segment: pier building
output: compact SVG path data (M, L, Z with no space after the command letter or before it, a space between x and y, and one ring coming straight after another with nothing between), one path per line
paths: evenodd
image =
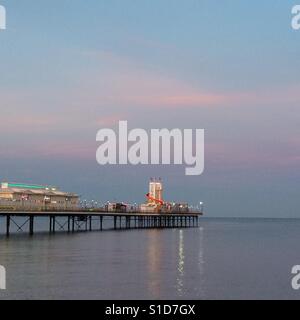
M78 209L79 205L79 196L73 193L61 191L56 187L49 186L35 185L19 183L14 183L2 182L0 189L0 208L4 209L2 208L13 210L26 210L30 211L37 210L71 210Z

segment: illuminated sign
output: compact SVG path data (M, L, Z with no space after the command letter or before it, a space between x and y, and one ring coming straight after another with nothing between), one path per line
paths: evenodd
M33 185L18 183L3 183L2 186L2 188L13 188L30 189L36 189L47 190L51 190L55 191L56 189L57 188L49 187L50 186Z

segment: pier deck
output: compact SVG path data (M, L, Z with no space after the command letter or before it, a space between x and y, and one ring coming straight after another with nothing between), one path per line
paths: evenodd
M39 218L47 218L49 221L49 226L48 231L52 234L59 231L64 231L70 233L81 231L100 231L104 230L104 219L108 219L112 222L110 229L118 230L127 229L172 228L185 228L198 227L199 223L199 218L203 214L199 212L175 213L177 214L163 213L151 213L131 212L127 213L123 212L108 212L84 210L82 211L68 211L64 212L46 211L35 212L35 211L26 212L18 211L0 211L0 218L4 216L5 233L8 238L12 232L10 227L13 223L17 228L17 232L23 232L25 227L28 229L29 235L34 235L35 229L35 221ZM25 222L20 223L16 218L25 218Z

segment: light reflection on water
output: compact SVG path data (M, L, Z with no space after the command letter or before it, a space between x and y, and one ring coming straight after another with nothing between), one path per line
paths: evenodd
M198 258L199 280L199 282L196 288L198 292L197 296L202 299L206 298L205 297L205 265L204 246L204 229L205 228L201 227L199 229L199 238L198 245L199 243Z
M148 289L151 294L155 299L159 299L160 294L161 290L161 258L162 260L161 236L160 238L161 232L158 230L153 229L148 231L148 243L147 254L148 264L147 262L148 270Z
M184 252L184 235L183 230L180 230L179 232L179 236L178 257L178 266L177 271L178 269L177 284L177 290L179 297L182 297L183 295L184 283L184 257L185 259Z
M183 229L111 231L69 234L61 233L54 235L38 234L31 238L27 234L14 236L9 239L0 238L0 264L7 268L7 290L0 293L0 299L173 299L257 299L300 298L299 293L291 289L290 267L300 263L299 249L297 245L300 241L300 220L228 219L202 219L200 228Z

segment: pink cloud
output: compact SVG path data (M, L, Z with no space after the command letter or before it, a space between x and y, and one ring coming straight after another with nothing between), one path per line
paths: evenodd
M0 150L0 156L4 158L9 158L20 157L21 154L22 159L32 159L32 158L49 160L50 159L58 159L79 160L95 160L95 154L96 146L94 143L81 141L78 142L74 141L54 141L56 142L39 143L35 143L31 142L30 144L23 143L21 146L21 144L17 147L6 148L5 151L2 147Z
M114 115L103 116L96 119L95 122L98 125L96 126L105 127L111 127L117 125L120 120L125 119L124 115L119 114L117 115L112 114Z
M92 76L90 81L85 82L87 85L83 91L86 99L96 101L103 106L113 105L122 106L129 108L143 107L172 108L194 108L244 106L268 104L293 103L300 102L300 85L290 87L272 88L262 88L261 90L237 91L226 91L209 90L197 87L188 82L170 75L161 73L146 67L137 62L116 55L110 52L85 52L84 55L96 60L102 66Z
M205 147L206 153L206 160L209 166L217 166L219 171L231 170L235 171L243 169L248 170L256 170L260 168L266 170L271 170L276 171L284 169L299 168L300 166L300 141L295 141L284 140L276 144L264 141L263 143L246 143L244 144L231 142L215 143L207 143Z
M37 132L41 133L53 128L60 123L57 118L44 115L27 114L23 114L21 110L19 113L14 113L10 115L3 117L1 122L0 131L3 134L8 133L6 134L19 133L35 133Z

